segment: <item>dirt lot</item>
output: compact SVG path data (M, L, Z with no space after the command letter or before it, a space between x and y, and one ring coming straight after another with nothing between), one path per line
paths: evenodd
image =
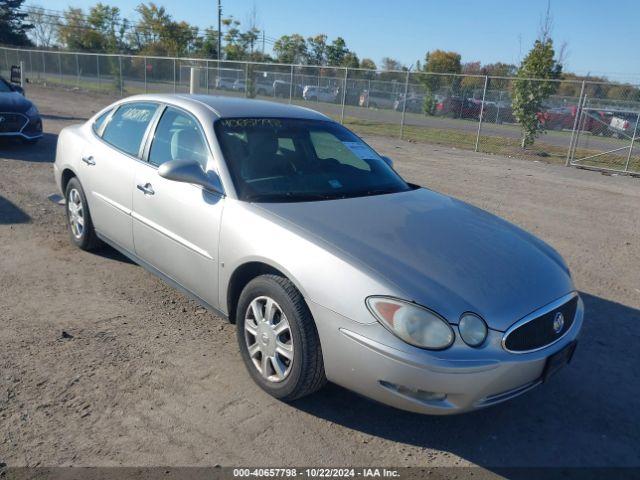
M378 405L332 385L314 396L287 406L269 397L254 385L245 371L236 348L234 329L110 249L92 255L72 248L67 238L62 208L46 199L55 191L51 167L57 134L65 125L82 120L108 101L77 93L31 89L30 94L45 115L46 137L38 146L0 145L0 461L11 465L260 465L480 465L487 468L502 466L640 466L640 348L640 179L612 176L551 165L426 146L379 137L366 138L383 153L396 159L398 170L411 181L460 198L505 217L536 234L556 247L569 263L586 304L587 318L574 362L549 383L507 404L457 417L418 416Z

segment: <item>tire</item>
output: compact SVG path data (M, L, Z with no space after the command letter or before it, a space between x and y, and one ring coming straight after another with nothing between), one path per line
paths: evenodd
M85 194L79 181L75 176L69 180L65 190L65 209L70 237L73 244L82 250L89 251L95 250L103 245L98 238L95 232ZM77 227L79 223L77 220L78 216L82 218L82 228Z
M302 296L292 282L283 277L275 275L262 275L249 282L241 293L236 311L237 337L241 354L246 367L253 380L264 390L274 397L286 402L290 402L319 390L326 382L320 342L315 324L310 312ZM270 322L262 322L268 300L273 300L273 317ZM291 356L290 362L285 356L273 351L276 346L281 351L288 351ZM261 317L257 319L251 304L259 306ZM274 362L279 364L282 378L278 378ZM282 333L276 334L274 339L271 332L282 326ZM263 362L264 352L268 352L267 361ZM280 346L291 346L292 354L287 347L283 350ZM248 325L256 333L251 333L246 329ZM273 353L275 361L268 358ZM249 352L250 347L254 353L253 357ZM287 324L283 327L283 320Z

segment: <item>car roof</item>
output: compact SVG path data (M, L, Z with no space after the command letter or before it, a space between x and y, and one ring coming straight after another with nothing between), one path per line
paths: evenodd
M138 95L134 97L130 97L126 100L150 100L164 102L187 108L191 106L197 108L205 107L219 118L271 117L322 120L331 120L327 116L311 109L290 104L268 101L235 97L229 96L192 94L152 94L148 95Z

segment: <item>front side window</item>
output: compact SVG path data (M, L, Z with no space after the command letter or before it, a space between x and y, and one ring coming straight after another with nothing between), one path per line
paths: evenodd
M232 118L218 120L215 125L216 134L240 199L247 201L264 202L313 201L400 192L412 189L375 151L350 131L335 122L318 120L270 118Z
M104 140L118 149L130 155L137 156L143 138L147 128L158 106L153 103L132 103L120 106L114 114L105 129L102 138Z
M205 140L197 121L187 114L175 108L167 107L163 113L156 130L149 154L149 162L154 165L159 166L170 160L187 160L198 161L205 169L208 156Z

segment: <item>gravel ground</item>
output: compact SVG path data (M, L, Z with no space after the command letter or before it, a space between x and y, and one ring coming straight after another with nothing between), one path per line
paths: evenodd
M209 313L112 250L91 254L72 248L65 229L63 208L46 199L55 191L51 165L58 133L65 125L83 120L109 101L106 97L93 97L76 92L33 90L28 91L45 115L46 137L36 146L0 144L0 461L12 466L216 465L433 466L479 465L488 468L503 466L640 466L640 375L640 180L399 141L380 137L366 139L381 152L395 159L398 170L411 181L457 197L505 217L551 243L567 259L586 304L587 317L574 362L550 382L513 401L478 412L452 417L419 416L380 406L331 384L316 395L287 406L266 395L249 379L237 351L233 326Z

